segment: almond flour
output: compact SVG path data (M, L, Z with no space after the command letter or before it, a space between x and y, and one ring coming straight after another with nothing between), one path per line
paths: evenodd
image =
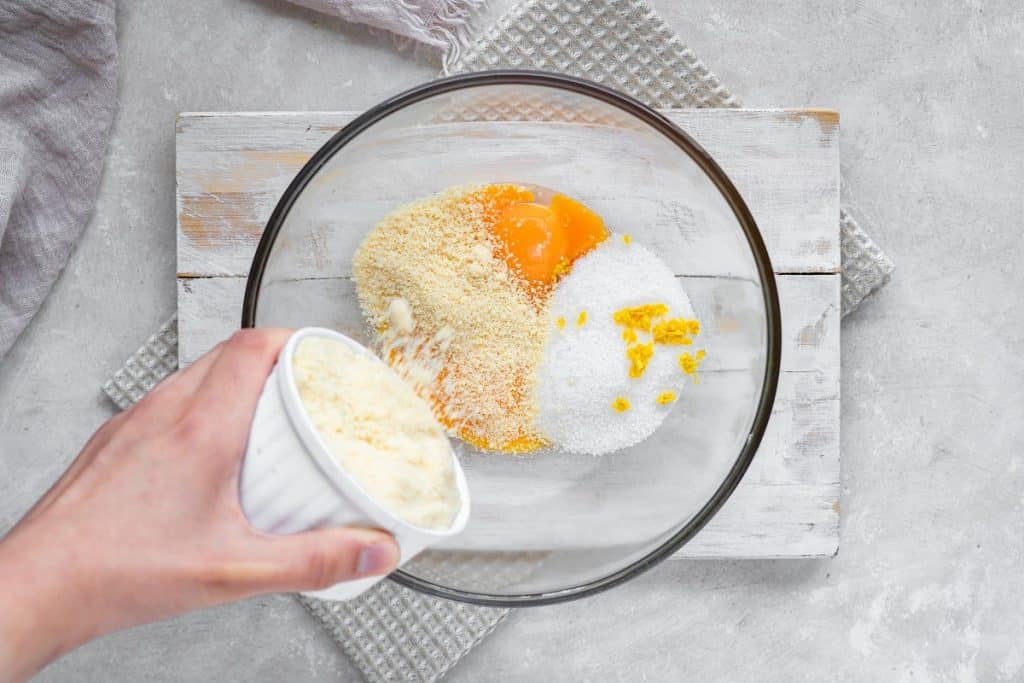
M300 341L293 357L295 381L304 409L333 456L369 496L393 514L416 526L439 530L450 528L462 504L455 480L453 456L442 427L429 408L402 379L377 360L355 352L335 339L308 337Z
M494 258L495 248L488 231L488 219L501 209L502 194L515 197L521 188L494 185L452 188L436 196L401 207L384 218L365 239L355 254L353 267L360 304L366 319L384 336L394 322L416 325L410 334L421 339L433 339L440 333L450 336L445 349L444 368L435 391L440 417L455 435L480 448L520 453L541 447L545 441L534 425L538 410L533 400L537 369L543 357L548 328L546 307L526 292L503 259Z

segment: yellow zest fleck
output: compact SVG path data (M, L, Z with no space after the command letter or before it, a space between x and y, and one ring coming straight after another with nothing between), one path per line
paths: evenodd
M672 403L676 401L677 397L676 393L672 391L665 391L656 396L656 403L660 405L667 405Z
M577 327L581 327L586 324L587 318L587 313L584 309L578 315L576 323Z
M627 344L631 344L637 341L637 334L635 330L631 328L627 328L623 330L622 335L623 340L627 342Z
M623 238L623 243L627 245L631 244L632 240L631 236L628 233L623 235L622 240Z
M679 358L679 365L684 373L691 376L696 383L697 379L696 373L700 362L706 357L706 351L702 349L697 351L695 356L685 351Z
M566 325L566 321L564 317L559 317L556 322L556 324L559 329L560 330L564 330L564 329Z
M627 411L630 407L630 402L626 398L622 397L618 397L611 403L611 407L615 410L620 413Z
M636 344L628 347L625 354L630 361L629 377L633 378L637 378L641 377L646 369L653 354L653 344Z
M655 343L670 345L689 345L693 343L690 334L699 333L699 322L695 320L689 320L682 318L675 318L657 322L652 329L652 335ZM698 332L693 332L694 328Z
M570 272L572 266L568 259L563 257L555 267L553 272L555 279L559 279Z
M668 306L664 304L646 304L638 306L623 308L613 313L613 320L618 324L628 328L645 331L650 331L652 319L666 315L668 311Z

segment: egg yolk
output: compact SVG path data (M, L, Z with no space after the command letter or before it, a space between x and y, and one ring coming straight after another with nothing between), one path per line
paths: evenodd
M478 194L484 217L500 247L500 255L509 265L531 288L537 288L542 292L570 270L572 263L606 239L610 234L600 216L581 203L565 195L553 195L549 207L535 202L533 194L525 188L508 184L486 186Z
M534 201L534 194L529 190L520 186L509 184L495 184L486 186L469 196L481 207L484 219L489 225L493 225L500 215L511 206L515 204Z
M568 241L567 230L560 217L552 208L537 203L517 203L508 207L498 215L491 231L503 249L503 255L513 269L531 285L542 286L550 285L564 269L560 267L567 257Z
M558 194L552 197L549 208L561 218L567 230L568 245L565 256L571 263L588 252L608 237L609 233L601 217L596 213L581 203L565 195Z

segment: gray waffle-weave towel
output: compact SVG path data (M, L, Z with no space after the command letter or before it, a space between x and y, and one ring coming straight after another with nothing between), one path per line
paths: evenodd
M454 72L496 68L530 68L560 71L600 81L629 93L656 107L736 107L739 103L643 0L604 0L569 2L554 0L533 0L518 5L469 48L453 66ZM435 681L498 625L508 611L460 605L418 595L389 582L382 582L371 593L352 603L332 603L303 599L303 603L331 634L370 682L403 680ZM845 211L840 219L842 239L844 313L849 312L886 281L893 266ZM105 385L105 391L123 408L137 400L176 364L176 319L172 319Z

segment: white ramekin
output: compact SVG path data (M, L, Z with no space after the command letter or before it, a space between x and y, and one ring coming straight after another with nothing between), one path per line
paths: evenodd
M366 348L342 334L325 328L304 328L295 332L281 351L277 363L267 379L255 413L240 478L240 497L242 509L253 527L269 533L285 534L332 526L356 526L380 528L392 533L401 548L399 567L424 549L463 530L468 520L470 501L464 473L456 456L452 454L455 479L462 505L450 528L440 531L417 527L395 516L371 498L331 455L304 409L294 381L293 356L299 341L308 336L324 337L340 341L356 352L382 362ZM347 600L359 595L381 580L380 575L341 583L307 595L330 600Z

